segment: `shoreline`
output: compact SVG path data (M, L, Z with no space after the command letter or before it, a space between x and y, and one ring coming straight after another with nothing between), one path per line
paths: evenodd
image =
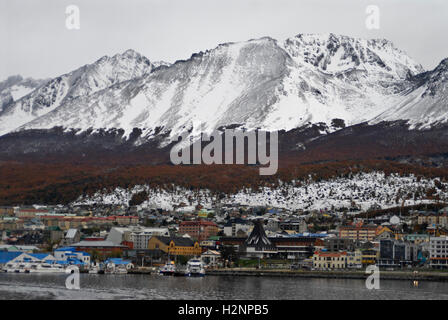
M276 277L291 277L314 278L347 279L360 279L365 280L370 275L364 271L312 271L296 270L280 269L276 270L270 269L266 269L262 270L249 268L235 268L231 269L222 269L206 270L206 276L252 276L261 277L265 276ZM448 272L428 271L419 271L417 275L412 271L380 271L380 279L391 280L423 281L448 282Z

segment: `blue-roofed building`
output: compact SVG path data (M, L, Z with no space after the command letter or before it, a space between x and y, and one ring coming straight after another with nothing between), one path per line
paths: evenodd
M323 233L298 233L294 234L290 234L289 236L294 237L303 237L320 238L325 238L329 236L329 234Z
M28 262L46 262L54 260L54 258L51 254L47 253L37 254L32 254L20 252L15 252L20 254L17 255L17 256L7 262L17 263Z
M122 258L109 258L103 263L107 264L112 263L116 265L126 265L131 264L131 261L127 260L123 260Z
M60 247L62 248L55 249L54 252L54 256L56 260L61 261L68 261L75 262L70 264L80 264L79 261L83 264L90 265L90 254L86 252L80 251L76 251L76 247Z
M22 254L22 252L15 251L13 252L4 251L0 251L0 265L3 265L16 258Z

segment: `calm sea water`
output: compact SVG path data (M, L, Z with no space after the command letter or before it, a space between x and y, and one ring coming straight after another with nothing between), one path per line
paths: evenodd
M420 282L419 287L413 287L409 281L401 281L385 280L380 282L381 290L367 290L363 280L341 279L306 279L300 278L207 276L202 278L165 277L157 275L103 275L81 274L81 290L69 290L65 288L66 274L12 274L0 273L0 299L150 299L388 299L448 299L448 283L430 282Z

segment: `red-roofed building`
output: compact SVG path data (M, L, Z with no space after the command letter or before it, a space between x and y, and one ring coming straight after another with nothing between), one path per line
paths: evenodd
M179 228L179 232L182 234L187 234L191 237L199 241L205 240L212 236L217 235L219 230L217 225L214 222L202 220L196 221L181 221Z
M313 268L320 269L342 269L346 268L347 264L347 252L332 252L316 251L313 256Z

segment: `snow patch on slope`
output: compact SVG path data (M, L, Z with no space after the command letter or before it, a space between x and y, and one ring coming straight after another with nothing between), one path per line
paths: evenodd
M387 176L381 172L355 174L352 178L341 177L319 182L311 181L293 181L289 183L281 183L279 187L273 188L266 187L259 190L243 189L220 200L224 204L238 204L254 206L271 206L295 210L299 209L308 210L328 210L332 208L346 208L355 207L363 211L374 205L379 205L383 208L401 206L401 201L406 198L405 205L412 205L424 202L432 202L426 196L426 190L435 187L434 179L427 179L423 178L419 180L413 175L407 176L391 175ZM81 197L73 204L114 204L127 205L133 194L146 190L150 195L143 205L171 210L183 203L190 206L200 204L209 208L219 201L216 195L208 190L192 191L174 186L170 191L163 189L152 189L147 186L136 186L130 189L117 188L112 192L99 191L91 197ZM448 192L437 189L436 193L443 199L447 199ZM447 191L448 183L442 183Z

